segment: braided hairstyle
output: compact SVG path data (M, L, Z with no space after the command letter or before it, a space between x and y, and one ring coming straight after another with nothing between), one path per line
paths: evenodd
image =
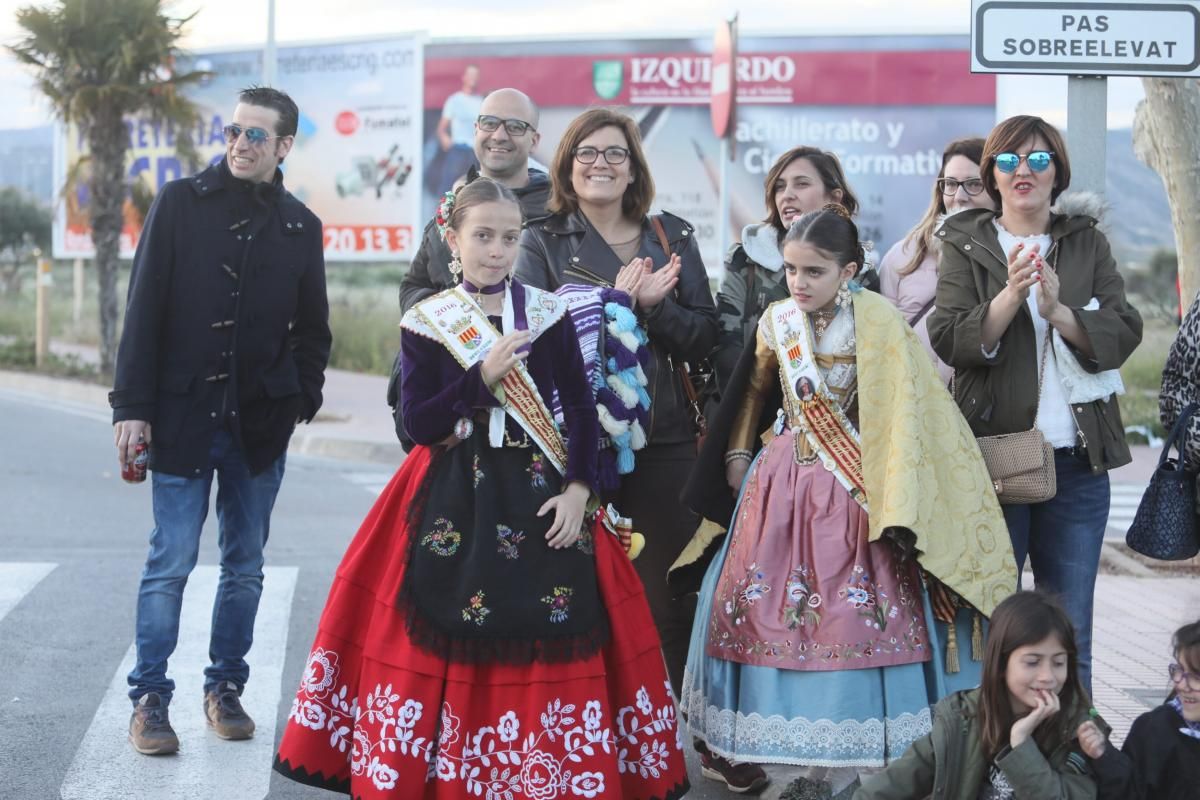
M510 188L489 178L481 176L462 186L452 193L447 193L448 204L444 202L438 213L445 213L445 227L460 230L470 209L475 206L491 202L509 202L520 206L519 200Z
M794 220L785 235L781 247L791 242L806 243L825 254L842 267L853 262L856 266L855 274L861 271L866 259L865 248L860 240L857 226L852 219L849 211L842 204L830 203L817 210L806 213Z

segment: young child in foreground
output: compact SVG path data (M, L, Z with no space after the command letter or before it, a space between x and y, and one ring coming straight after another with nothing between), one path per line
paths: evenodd
M1099 786L1100 800L1182 800L1200 798L1200 620L1177 629L1173 638L1174 661L1168 669L1173 689L1163 704L1139 717L1134 723L1120 751L1112 746L1102 730L1092 722L1084 722L1078 729L1079 743L1092 762Z
M953 694L936 704L932 732L912 745L902 757L871 778L853 795L854 800L906 800L931 796L948 800L1080 800L1097 797L1097 788L1075 733L1088 718L1090 702L1077 677L1075 633L1063 609L1047 595L1029 591L1015 593L998 605L992 617L984 657L982 686ZM1101 719L1095 719L1099 730L1108 730Z

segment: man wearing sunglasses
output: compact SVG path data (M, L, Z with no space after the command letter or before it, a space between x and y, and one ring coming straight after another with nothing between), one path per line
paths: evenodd
M226 155L197 175L163 185L146 219L131 272L126 313L110 398L119 463L128 465L141 441L149 448L154 524L136 608L137 663L128 678L134 709L128 737L136 751L150 755L174 753L180 746L167 714L174 688L166 667L177 641L183 590L195 562L215 473L221 563L204 684L203 710L216 736L226 739L249 739L256 726L239 701L249 673L246 661L263 584L263 557L273 505L283 477L286 446L298 421L311 421L322 402L322 387L331 345L320 220L284 188L280 166L295 141L299 112L291 98L274 88L243 89L225 132Z
M512 189L520 202L525 220L545 216L550 187L548 175L543 171L531 168L529 164L530 154L541 138L537 128L539 115L537 107L529 97L516 89L504 88L491 93L484 100L475 123L473 146L478 165L469 169L463 181L468 183L481 176L496 180ZM400 286L399 301L402 313L424 298L455 285L457 279L450 270L451 253L439 234L435 221L431 219L424 230L421 244ZM388 403L393 409L398 438L408 449L408 438L403 434L399 411L399 377L400 361L397 355L388 389Z

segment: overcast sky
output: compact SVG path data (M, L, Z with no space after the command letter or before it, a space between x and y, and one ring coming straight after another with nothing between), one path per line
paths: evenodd
M969 33L969 0L839 0L830 4L809 0L770 0L741 4L727 0L576 0L566 3L547 0L514 0L487 4L479 0L276 0L276 36L279 43L373 35L392 32L425 31L433 38L551 36L583 38L618 38L628 34L709 35L719 21L739 10L742 35L761 33L806 35L837 34ZM173 0L167 7L179 17L196 11L183 46L198 49L262 43L266 36L268 0ZM1061 126L1066 120L1066 77L1001 76L998 88L998 117L1034 112ZM28 127L47 123L50 118L28 75L5 51L0 54L0 128ZM1109 127L1129 127L1142 92L1138 78L1109 78ZM29 0L0 0L0 44L11 44L20 32L15 22L15 9L30 4Z

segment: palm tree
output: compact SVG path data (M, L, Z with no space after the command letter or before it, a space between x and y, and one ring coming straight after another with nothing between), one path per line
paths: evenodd
M19 8L15 16L25 35L9 49L19 61L33 68L38 87L63 123L76 125L89 151L86 173L90 192L90 218L100 290L99 302L101 370L110 374L115 360L117 315L117 282L124 203L128 191L126 155L129 140L125 119L137 113L177 127L180 154L193 170L199 165L189 135L200 118L195 105L176 89L206 76L200 72L177 74L173 70L183 26L192 18L172 19L164 14L161 0L57 0L53 6Z

